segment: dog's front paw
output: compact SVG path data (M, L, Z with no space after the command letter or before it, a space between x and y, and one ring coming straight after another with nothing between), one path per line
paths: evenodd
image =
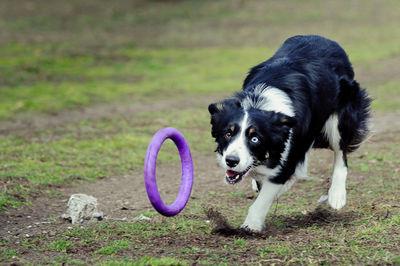
M252 223L248 221L247 222L247 218L246 221L239 227L242 229L246 231L248 231L258 233L262 232L263 228L263 224L257 223Z
M331 187L329 190L328 197L328 201L330 206L334 209L339 210L344 207L344 206L346 203L346 190L345 188L337 187Z

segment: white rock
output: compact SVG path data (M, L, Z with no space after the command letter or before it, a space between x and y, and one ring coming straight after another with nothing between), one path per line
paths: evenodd
M63 218L69 220L74 224L82 224L86 221L93 220L93 219L100 220L103 218L103 212L99 211L97 208L98 203L96 198L85 194L72 194L68 202L67 208L68 208L66 213L62 215Z
M320 203L326 201L328 199L328 195L322 195L317 202Z
M140 214L140 215L134 218L133 221L141 221L146 220L144 221L149 221L152 219L142 214Z
M127 218L125 217L121 218L109 217L105 217L105 219L113 221L127 221Z

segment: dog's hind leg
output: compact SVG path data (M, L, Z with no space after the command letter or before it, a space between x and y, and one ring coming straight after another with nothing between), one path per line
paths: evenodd
M308 156L309 152L308 151L305 155L304 161L298 164L295 171L295 175L300 179L309 179L307 168L308 168Z
M297 180L297 176L292 176L282 187L278 194L277 193L276 199L277 199L283 194L289 190L296 182Z
M314 141L310 146L305 154L304 160L302 162L298 163L295 170L295 174L299 179L303 179L307 180L311 178L308 175L308 159L310 151L314 144Z
M345 151L342 150L340 146L341 137L339 132L338 123L338 116L334 113L327 121L324 127L324 131L325 135L329 142L330 146L334 151L334 166L331 184L328 194L328 199L329 205L333 208L337 210L341 209L346 203L346 189L347 167L347 160Z
M328 199L329 205L333 208L337 210L341 209L346 203L346 187L347 169L347 165L346 154L341 150L335 151L334 167L332 179L330 188L328 194Z

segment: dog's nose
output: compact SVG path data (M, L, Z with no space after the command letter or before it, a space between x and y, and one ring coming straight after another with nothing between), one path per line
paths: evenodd
M239 157L228 155L230 156L226 156L226 159L225 159L228 166L230 167L234 167L238 165L240 161Z

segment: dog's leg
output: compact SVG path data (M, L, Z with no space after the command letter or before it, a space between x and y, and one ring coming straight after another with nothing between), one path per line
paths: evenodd
M329 205L333 208L337 210L341 209L346 203L346 189L347 167L347 163L346 154L340 147L340 142L341 138L340 133L338 127L338 118L337 114L333 114L327 121L324 127L324 131L327 138L331 147L334 151L335 156L334 161L334 167L332 179L331 186L328 193L328 199Z
M299 179L310 179L310 177L308 175L308 159L310 151L314 144L314 142L313 142L308 149L305 155L304 160L302 163L298 163L296 167L295 174Z
M346 188L347 168L346 155L343 151L339 150L335 152L334 169L330 188L328 194L328 201L331 207L337 210L341 209L346 203Z
M258 232L262 231L265 219L269 209L272 204L277 198L284 185L279 184L274 184L268 180L262 183L260 192L255 202L250 206L247 217L246 217L245 221L241 227L254 231Z
M277 200L282 194L283 194L289 190L294 184L297 180L297 177L296 176L292 176L290 180L289 180L283 185L281 189L278 193L276 197Z
M308 172L307 174L308 162L308 156L309 152L308 151L305 155L304 161L303 162L298 164L295 171L295 175L300 179L309 179Z
M254 192L258 192L260 191L262 186L261 182L257 181L254 179L252 179L252 189Z

